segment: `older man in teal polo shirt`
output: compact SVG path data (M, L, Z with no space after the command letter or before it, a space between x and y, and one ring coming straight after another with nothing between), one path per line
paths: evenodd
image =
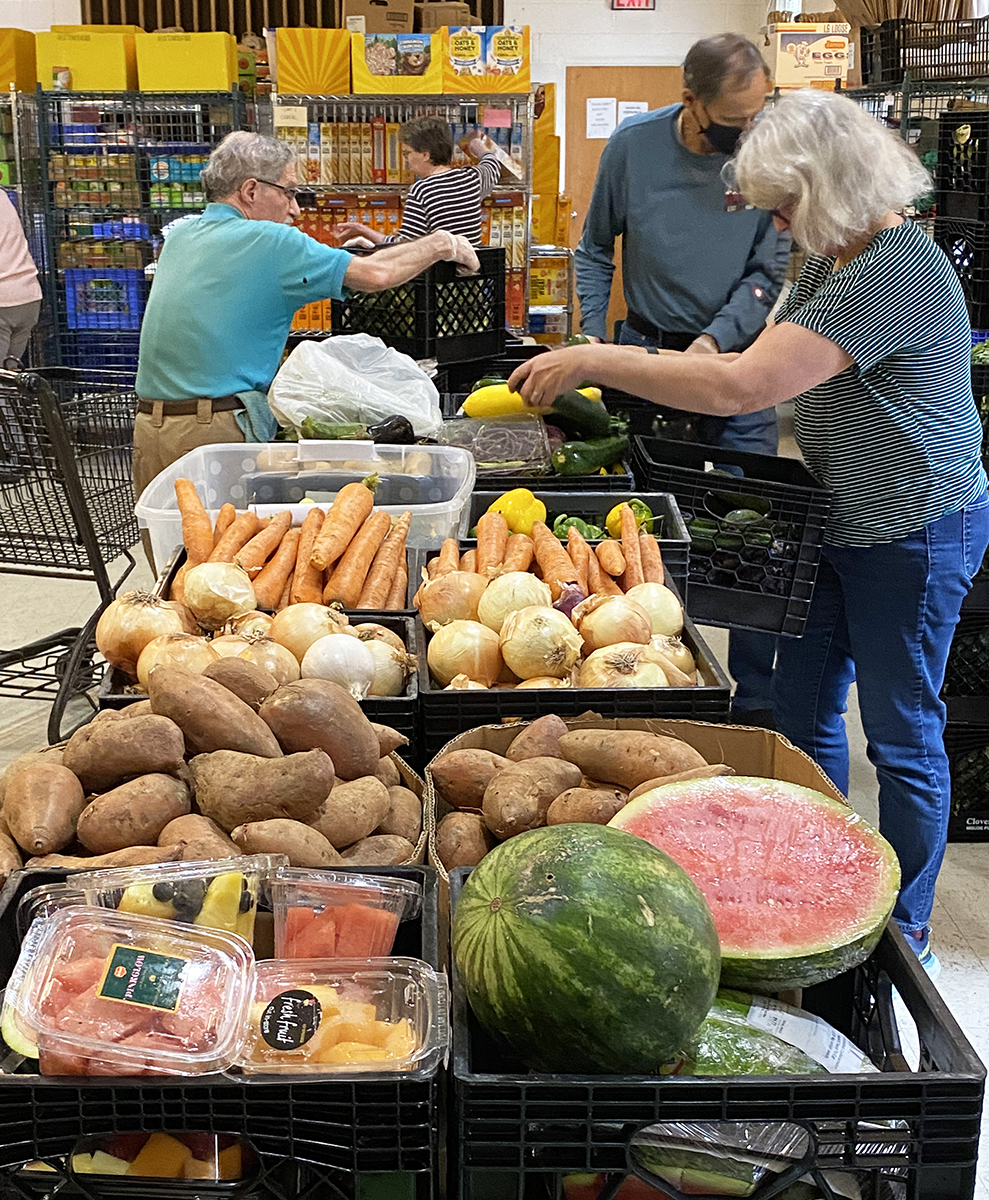
M294 313L303 305L330 297L340 299L349 291L373 292L400 285L442 259L478 270L477 258L466 239L442 231L362 257L320 244L291 224L300 211L296 201L297 181L292 153L283 142L256 134L235 131L216 148L201 176L209 203L201 217L174 227L162 250L141 331L137 386L140 403L135 425L133 474L138 497L152 478L185 453L203 444L245 440L248 410L270 416L259 393L266 392L278 368Z

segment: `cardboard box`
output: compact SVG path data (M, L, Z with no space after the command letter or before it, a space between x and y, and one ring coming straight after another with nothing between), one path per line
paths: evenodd
M850 26L844 23L787 23L767 26L767 34L770 44L765 54L776 85L783 90L807 87L815 87L833 89L837 80L848 81Z
M132 32L121 33L110 29L106 32L41 32L36 35L36 78L44 90L52 90L54 67L66 67L71 71L71 91L135 91L138 87L135 36Z
M12 85L16 91L34 92L36 84L36 64L35 35L30 32L14 28L0 28L0 88L7 92Z
M368 34L391 33L412 33L414 28L414 0L342 0L342 17L341 26L348 31Z
M308 28L304 29L279 28L276 32L277 60L278 64L277 89L279 93L293 95L339 95L351 92L350 36L345 29Z
M433 0L433 2L415 3L415 30L420 31L435 31L451 25L468 25L473 22L474 16L469 5L458 0Z
M233 35L222 32L203 32L199 33L137 33L135 37L139 87L142 91L187 92L229 91L236 83L238 77L236 41Z
M352 91L356 94L410 93L421 94L435 94L442 91L441 34L365 34L352 33L351 40Z
M507 25L503 26L451 26L443 29L443 92L450 94L492 93L528 93L530 89L530 39L528 26Z

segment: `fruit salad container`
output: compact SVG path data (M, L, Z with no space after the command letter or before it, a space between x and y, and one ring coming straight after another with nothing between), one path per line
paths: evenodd
M276 959L365 959L385 957L391 953L400 921L413 917L419 911L422 895L420 883L410 880L279 866L270 877L271 902L274 915Z
M297 961L267 960L256 964L254 996L245 1039L237 1065L244 1074L319 1074L400 1072L426 1076L446 1058L449 1040L449 999L446 977L419 959L394 958L373 960Z
M99 1195L134 1197L134 1177L156 1181L196 1180L196 1196L204 1183L222 1184L209 1195L239 1194L258 1173L258 1158L251 1145L233 1135L187 1131L122 1133L83 1138L74 1147L69 1160L70 1173L82 1187L99 1176ZM26 1171L46 1170L43 1161L27 1164ZM171 1186L165 1184L164 1194L172 1194ZM180 1194L192 1196L190 1190Z
M238 1057L247 1026L254 983L254 957L250 946L237 934L93 906L71 906L31 925L6 990L0 1023L9 1046L28 1057L37 1056L42 1075L200 1075L224 1070Z

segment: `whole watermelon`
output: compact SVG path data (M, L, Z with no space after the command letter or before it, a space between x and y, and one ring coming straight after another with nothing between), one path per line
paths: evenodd
M720 950L713 919L699 888L669 856L630 834L592 824L565 824L524 833L501 844L485 857L467 879L452 921L452 954L469 1001L481 1025L507 1041L530 1068L549 1072L623 1074L653 1074L695 1035L713 1002L719 980Z

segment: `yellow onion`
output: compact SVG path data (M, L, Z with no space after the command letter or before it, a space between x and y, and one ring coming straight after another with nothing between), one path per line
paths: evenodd
M652 633L667 636L675 636L683 629L683 609L675 594L668 588L661 584L653 583L644 583L635 586L626 593L626 597L638 603L649 615L652 621Z
M406 649L404 643L397 633L378 623L364 623L351 627L353 631L360 640L365 642L374 641L380 641L403 653Z
M504 622L510 614L523 608L533 606L552 607L552 596L549 586L529 572L508 572L491 580L481 595L477 610L477 618L497 633L501 632Z
M584 661L580 668L577 683L577 687L608 688L667 687L668 683L667 677L661 666L652 656L648 646L637 643L618 643L594 651Z
M491 687L498 679L502 666L498 635L484 625L476 621L458 620L442 626L432 635L427 652L427 663L433 677L443 688L459 675L464 675L485 687Z
M95 634L97 649L111 666L127 673L131 678L135 677L138 658L149 642L156 638L172 633L198 633L198 627L192 614L185 606L174 601L161 600L149 592L129 591L110 602L99 618Z
M227 635L213 639L212 646L220 657L237 657L253 663L270 673L279 685L297 681L301 675L300 664L291 652L263 633L250 633L239 635Z
M221 657L208 639L199 635L184 633L174 633L155 638L145 646L136 665L136 673L140 687L147 692L148 676L154 667L160 665L179 667L198 674Z
M541 677L535 677L521 682L516 685L516 690L540 688L570 688L572 685L568 678L561 678L549 676L543 676Z
M693 655L689 648L685 646L680 638L672 636L655 635L649 640L650 647L669 659L679 670L688 675L696 671L696 663Z
M417 592L414 601L425 627L434 632L453 621L465 621L476 622L478 617L478 606L481 596L488 584L486 579L474 572L456 571L424 582Z
M368 692L368 696L398 696L404 692L406 681L415 669L418 661L415 656L407 653L404 648L398 649L383 640L373 638L362 643L371 654L375 663L374 677Z
M220 562L205 562L189 569L184 578L183 589L184 602L202 627L209 630L220 629L227 621L256 609L256 599L249 575L234 563Z
M531 606L513 613L505 620L500 637L501 651L507 665L522 680L535 677L567 675L579 657L582 640L568 617L552 607Z
M628 596L618 596L597 594L580 603L572 612L572 619L583 639L583 650L586 655L602 647L622 642L646 644L652 635L652 621L650 615L633 599Z
M349 620L345 613L318 603L299 603L290 605L278 612L272 620L268 633L272 639L290 651L300 664L309 647L321 638L334 633L350 632Z
M485 686L469 678L465 675L457 675L443 690L488 690Z
M269 634L273 618L271 614L256 610L254 610L229 620L224 628L224 634L238 634L242 635L253 633Z

